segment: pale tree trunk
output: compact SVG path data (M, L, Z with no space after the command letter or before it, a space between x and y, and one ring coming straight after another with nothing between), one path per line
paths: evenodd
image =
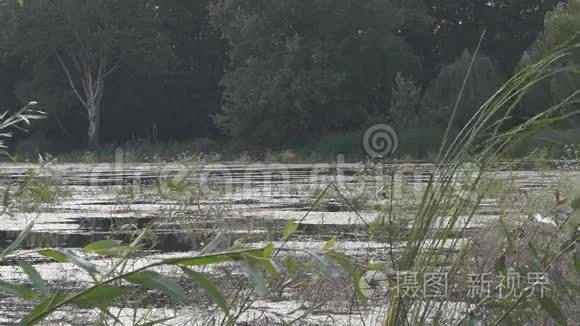
M84 61L69 53L67 56L72 60L73 66L78 74L78 78L82 87L83 92L81 93L77 84L73 78L69 68L62 58L58 51L54 51L57 57L63 70L67 76L70 86L78 99L86 110L88 121L88 145L89 149L96 149L100 144L99 140L100 132L100 106L103 92L105 77L114 69L106 70L107 62L105 56L78 56L85 59Z
M95 149L99 147L100 125L100 108L99 103L90 103L87 109L88 113L88 120L89 125L88 130L88 145L89 149Z
M92 76L89 71L86 83L89 87L85 87L85 93L87 94L87 98L92 99L87 104L87 111L89 123L88 134L88 143L89 149L94 149L98 148L100 144L99 140L100 134L100 107L103 91L104 82L102 74L100 72L97 76L98 80L93 84Z

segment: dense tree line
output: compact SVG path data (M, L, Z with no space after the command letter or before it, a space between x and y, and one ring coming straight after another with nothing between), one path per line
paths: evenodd
M79 147L137 139L167 141L197 138L219 138L248 147L277 148L299 145L329 133L358 129L372 121L385 120L404 128L447 125L449 114L482 33L486 32L469 79L456 123L462 125L486 97L521 66L535 59L552 46L580 29L576 1L545 16L560 4L555 0L404 0L130 0L27 0L23 7L15 1L1 0L0 9L0 108L15 108L31 99L37 99L50 116L42 125L40 138L47 142ZM522 117L569 93L579 78L571 75L570 81L552 80L547 87L540 87L530 105L520 111Z

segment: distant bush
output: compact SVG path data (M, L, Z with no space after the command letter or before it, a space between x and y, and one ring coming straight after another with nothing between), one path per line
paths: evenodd
M567 129L559 129L545 128L534 131L528 135L511 144L507 151L508 157L515 158L524 157L541 148L545 153L545 157L552 159L579 159L572 157L568 157L567 148L571 146L575 146L580 145L580 129L575 128Z
M118 145L114 144L104 145L93 151L80 150L66 151L59 151L50 153L58 158L62 162L79 162L83 163L112 162L116 159L116 155L122 154L123 161L128 162L165 161L185 160L203 155L215 157L218 154L210 155L210 153L214 153L221 152L222 145L218 142L207 138L200 138L188 141L180 142L151 142L143 140L134 140ZM22 159L35 160L39 153L38 148L22 147L17 147L18 151L16 156ZM39 154L46 154L43 151Z
M437 126L443 129L447 126L472 60L473 56L466 50L456 61L444 67L437 78L430 83L425 93L422 103L422 114L421 125L428 126ZM491 59L486 56L478 54L475 59L458 106L457 114L453 123L455 128L464 126L485 101L501 86L503 79Z
M360 159L364 157L364 153L361 143L362 131L358 130L351 131L332 133L322 136L315 140L299 148L297 151L302 157L313 158L319 158L336 159L336 155L344 155L345 159L354 160Z
M139 140L132 141L119 145L110 145L102 146L94 151L62 151L46 152L35 146L17 145L13 158L17 161L25 161L36 162L40 153L44 158L48 154L57 158L61 162L76 162L85 163L114 162L120 152L124 162L146 162L194 160L213 161L219 160L244 162L261 161L286 163L299 162L335 161L338 155L344 155L345 161L361 161L368 158L362 146L362 137L365 129L334 133L329 133L302 145L290 149L276 150L250 151L225 145L217 141L204 138L185 142L155 143ZM445 129L436 126L430 127L403 127L393 124L398 136L397 152L389 159L433 160L438 152ZM565 145L580 144L580 129L541 129L511 144L506 154L508 158L517 158L526 156L538 148L545 148L550 159L560 159L565 153Z
M429 159L438 152L445 130L443 128L435 127L431 127L429 128L406 128L399 130L397 130L399 138L399 148L397 154L400 157L410 157L416 159Z

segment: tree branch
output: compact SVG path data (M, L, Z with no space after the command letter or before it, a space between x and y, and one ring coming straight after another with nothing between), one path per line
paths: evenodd
M88 104L85 99L81 96L73 79L68 68L65 63L58 51L55 48L54 52L61 66L67 77L70 86L77 97L78 99L84 107L88 109L89 108Z

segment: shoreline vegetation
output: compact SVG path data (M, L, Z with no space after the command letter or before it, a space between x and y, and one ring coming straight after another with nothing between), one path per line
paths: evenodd
M330 135L310 144L291 148L275 150L263 149L244 149L230 142L203 138L177 142L151 142L144 140L136 140L116 145L104 145L94 150L81 149L69 150L46 149L32 149L21 141L14 146L11 157L2 161L16 163L37 162L40 154L43 159L57 158L61 163L90 163L113 162L120 150L123 154L123 161L132 163L165 162L191 160L217 162L219 161L238 162L307 163L316 163L333 162L339 159L347 162L378 161L382 159L373 159L365 153L362 143L363 130L359 131ZM507 161L572 161L580 159L580 127L560 130L550 129L536 132L519 140L508 148L503 159ZM422 145L427 142L438 142L441 138L414 137L408 133L402 137L399 133L400 141L396 152L384 158L386 162L433 163L437 160L436 153L438 149L435 144L426 147Z

